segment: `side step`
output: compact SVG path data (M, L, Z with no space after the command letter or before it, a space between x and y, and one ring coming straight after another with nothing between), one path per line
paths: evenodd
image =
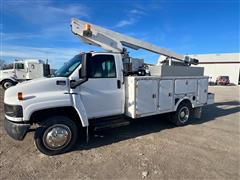
M123 126L129 125L131 123L128 121L123 121L121 122L116 122L112 123L114 122L107 124L103 124L96 126L95 126L94 130L97 131L103 130L107 129L120 127Z
M114 116L112 117L103 118L99 119L95 119L90 121L90 125L93 126L95 131L98 131L106 129L115 128L128 125L129 123L130 125L130 121L125 118L122 116Z

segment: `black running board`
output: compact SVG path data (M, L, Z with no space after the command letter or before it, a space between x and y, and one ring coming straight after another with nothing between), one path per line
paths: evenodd
M88 122L90 122L90 126L94 127L94 130L97 131L113 128L115 128L128 125L129 123L130 125L130 121L128 117L127 119L124 115L119 115L120 116L103 117L105 118L92 119Z
M115 128L123 126L126 126L130 124L130 122L128 121L124 121L122 122L115 123L100 125L102 126L96 126L94 127L94 131L98 131L103 130Z

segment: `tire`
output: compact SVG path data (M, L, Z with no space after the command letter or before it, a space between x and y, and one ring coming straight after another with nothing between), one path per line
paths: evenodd
M2 83L2 88L5 90L14 85L14 82L11 80L4 80Z
M192 117L192 108L190 102L181 102L176 111L171 115L171 121L177 126L182 126L188 124L189 120L190 121Z
M63 116L54 116L45 120L37 130L36 130L34 138L35 140L35 144L38 150L44 154L52 156L53 155L61 154L70 151L76 143L78 135L78 128L75 122L73 122L70 118Z

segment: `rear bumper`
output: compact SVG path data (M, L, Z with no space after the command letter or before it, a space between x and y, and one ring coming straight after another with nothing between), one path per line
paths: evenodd
M29 129L31 125L30 124L16 123L11 121L6 118L5 117L4 123L4 127L6 131L9 136L16 140L23 140Z

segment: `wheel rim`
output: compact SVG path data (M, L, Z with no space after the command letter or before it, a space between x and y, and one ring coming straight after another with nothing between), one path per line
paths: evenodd
M188 107L182 107L179 111L178 118L180 121L180 122L184 123L188 121L190 113L190 112Z
M51 150L57 150L62 149L68 145L71 139L72 135L71 131L69 127L63 124L57 124L48 128L45 132L43 136L43 142L45 146L46 147Z
M6 89L12 86L12 83L10 82L5 82L4 85L5 90Z

